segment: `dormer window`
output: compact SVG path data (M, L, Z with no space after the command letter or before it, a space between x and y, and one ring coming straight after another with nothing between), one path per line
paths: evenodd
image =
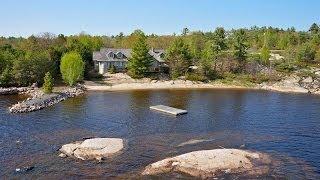
M111 51L108 55L108 57L113 58L115 57L115 54L112 52Z
M117 53L117 58L122 59L123 58L123 54L120 52Z

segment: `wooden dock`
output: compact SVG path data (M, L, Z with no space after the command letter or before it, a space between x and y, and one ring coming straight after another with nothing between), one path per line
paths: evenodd
M175 116L185 114L188 112L185 110L179 109L167 106L162 105L159 105L155 106L151 106L150 109L166 113L174 115L177 115Z

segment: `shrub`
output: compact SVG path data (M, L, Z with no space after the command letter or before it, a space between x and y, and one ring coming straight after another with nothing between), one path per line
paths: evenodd
M100 73L96 70L94 69L88 72L88 78L91 79L102 79L103 77L103 75L102 74L98 74Z
M315 61L318 63L320 63L320 49L316 52L315 57Z
M81 55L75 52L69 52L64 55L61 60L60 70L61 70L62 77L65 83L66 83L70 86L71 86L75 85L77 81L79 81L83 79L84 70L84 66L85 64L80 56Z
M207 81L207 78L205 76L195 73L187 73L186 75L186 79L192 81L203 81L201 82Z
M113 64L109 70L109 73L114 74L116 73L116 68Z
M261 83L269 81L269 76L267 74L257 73L259 74L252 75L250 81L250 82L258 84L262 84Z
M44 83L42 87L44 92L45 93L47 94L52 93L53 87L53 79L50 72L47 72L45 75L44 79Z
M12 77L12 75L9 68L7 66L7 69L6 67L0 76L0 86L2 87L6 87L10 86Z
M297 73L298 76L306 78L306 77L310 77L315 78L317 77L316 74L315 74L311 71L307 69L304 69L300 71Z
M298 50L297 60L300 62L307 62L309 63L314 62L315 57L316 53L316 52L310 45L306 44L302 45L301 45Z
M295 69L293 65L290 63L284 62L282 63L276 64L275 67L277 71L287 73L293 72Z

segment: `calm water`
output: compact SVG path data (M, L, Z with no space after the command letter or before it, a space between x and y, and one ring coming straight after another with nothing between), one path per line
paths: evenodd
M68 100L50 108L27 114L9 114L7 107L24 97L14 96L0 96L0 176L10 178L85 178L136 177L146 165L164 158L196 150L220 148L238 148L245 145L244 149L255 150L269 153L275 160L268 175L258 178L320 179L320 96L287 94L262 91L236 90L156 90L150 91L104 92L90 92L84 96ZM123 153L102 163L88 162L66 158L59 158L57 150L63 145L86 137L118 137L126 139L127 146ZM177 117L150 111L148 106L162 104L189 110L189 114ZM17 173L14 169L34 165L34 170L24 173ZM184 143L191 140L206 140L196 144ZM173 174L166 177L178 177L188 178L177 174Z

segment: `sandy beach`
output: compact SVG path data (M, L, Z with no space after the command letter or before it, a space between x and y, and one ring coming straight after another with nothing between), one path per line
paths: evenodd
M198 82L178 79L179 80L152 80L149 78L138 79L133 79L127 75L122 73L118 73L114 74L106 74L104 81L85 81L84 85L88 91L114 91L137 90L160 89L249 89L266 90L287 93L303 93L320 94L320 92L317 88L313 89L308 89L308 83L306 87L300 85L298 82L302 82L306 80L299 79L297 76L292 77L288 77L281 81L274 83L267 83L257 84L253 86L238 85L240 83L236 83L237 85L229 84L225 84L221 82L217 81L206 83L202 82Z
M156 89L213 89L217 88L224 89L256 89L243 86L228 85L221 83L209 83L197 82L186 80L152 80L149 78L137 79L133 79L127 75L122 73L117 73L115 74L105 74L105 80L97 82L91 81L85 81L84 86L90 91L110 91L133 90Z
M213 84L191 83L191 84L188 82L182 83L178 81L163 81L161 82L140 83L126 83L111 85L102 85L92 82L87 82L85 83L85 87L90 91L112 91L131 90L135 90L154 89L219 89L254 89L256 88L251 88L245 87L228 85L222 84Z

